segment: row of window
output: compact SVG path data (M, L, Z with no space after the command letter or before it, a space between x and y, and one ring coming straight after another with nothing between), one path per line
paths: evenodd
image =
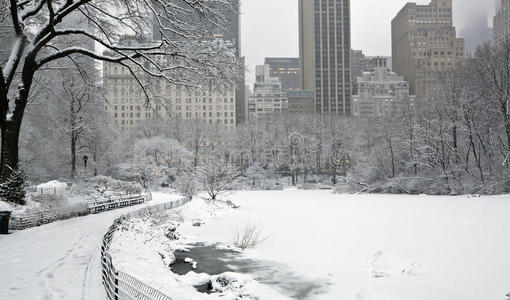
M115 120L115 124L118 125L132 125L139 124L140 122L140 120ZM235 124L235 120L233 119L225 119L223 120L217 119L215 123L218 124L230 125L234 125ZM204 120L210 124L214 123L212 119L207 119L209 120ZM185 117L186 119L190 119L193 117L190 115L186 115ZM125 126L120 129L125 130ZM181 118L183 117L179 115L178 117Z

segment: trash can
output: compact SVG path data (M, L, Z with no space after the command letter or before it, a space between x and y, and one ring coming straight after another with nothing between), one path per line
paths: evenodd
M11 213L10 211L0 211L0 234L8 234L9 225L9 221Z

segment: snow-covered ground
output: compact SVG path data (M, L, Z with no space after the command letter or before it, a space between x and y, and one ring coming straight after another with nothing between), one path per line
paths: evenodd
M28 300L43 299L48 300L67 299L71 300L84 299L98 300L105 299L104 291L101 281L100 248L102 237L111 225L114 219L127 212L139 209L146 205L150 205L177 200L182 196L157 193L153 193L154 200L145 204L88 216L61 221L38 227L16 232L9 235L0 235L0 300Z
M258 226L262 231L262 235L271 235L267 240L254 249L246 251L244 255L250 258L284 264L311 281L323 283L326 291L310 298L316 299L347 300L502 300L510 290L510 196L470 197L387 195L340 195L325 191L285 190L287 191L236 192L221 198L231 200L242 207L237 210L230 210L207 221L205 225L197 228L188 224L181 227L180 232L191 242L213 242L232 243L232 231L249 223Z
M293 296L278 286L262 284L250 279L250 274L243 276L227 273L221 277L190 273L186 276L178 276L170 272L163 262L169 263L173 257L168 256L163 260L159 254L171 254L166 247L177 248L196 243L232 245L233 231L248 224L256 225L268 239L255 248L244 252L243 256L256 261L272 263L284 272L272 272L275 282L298 278L320 286L305 299L358 300L502 300L510 290L510 196L479 197L448 197L389 195L340 195L325 191L286 190L236 192L221 197L242 206L237 210L206 205L200 200L195 200L184 207L152 221L153 227L135 223L131 224L133 231L120 231L111 248L116 267L179 299L227 299L240 293L258 296L260 300L288 299ZM58 222L0 237L0 299L105 299L100 276L99 247L102 236L117 216L140 207L130 207L120 210ZM190 285L212 280L221 291L223 279L234 279L238 282L228 287L233 290L209 295L196 292ZM181 239L169 243L170 239L161 237L176 223ZM156 193L152 203L170 201L180 197ZM198 227L191 225L199 220L206 223Z

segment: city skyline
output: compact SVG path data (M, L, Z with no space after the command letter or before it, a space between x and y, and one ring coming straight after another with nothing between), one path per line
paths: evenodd
M265 57L299 57L299 51L298 0L281 0L277 1L263 0L241 0L241 32L242 55L246 57L246 62L248 69L246 76L247 84L252 85L255 80L254 73L256 65L263 64ZM352 48L362 50L367 56L391 56L391 21L405 4L409 2L415 2L419 4L429 4L430 0L420 0L416 1L398 0L385 1L375 0L356 0L351 3ZM465 27L474 14L480 14L486 10L488 15L488 23L492 19L495 3L476 0L454 0L454 25L459 29ZM373 34L373 28L381 28L377 34ZM260 30L263 26L272 30ZM462 3L469 3L469 5L458 5ZM373 7L367 11L366 7Z

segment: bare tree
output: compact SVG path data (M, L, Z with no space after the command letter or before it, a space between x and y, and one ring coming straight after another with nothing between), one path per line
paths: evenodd
M227 163L223 162L221 157L214 157L216 158L209 159L197 168L197 177L199 182L201 186L208 194L212 200L216 200L217 196L228 189L236 175L234 168Z
M0 124L1 136L0 181L5 181L11 173L10 169L17 169L19 160L19 139L21 126L36 74L49 67L55 61L83 56L104 62L117 63L127 68L138 81L147 101L151 101L151 95L142 74L148 74L153 77L162 78L177 84L195 87L202 87L210 81L234 83L233 75L239 70L233 57L224 46L209 42L213 29L225 24L225 12L234 9L229 1L221 0L40 0L8 0L9 9L3 11L5 19L10 29L7 35L13 39L13 46L0 70L3 75L0 79ZM59 40L72 36L102 45L108 51L100 52L78 46L60 46ZM138 37L147 36L153 24L159 25L162 29L162 40L155 42L144 42L132 43L132 39L125 40L121 37L127 34ZM81 14L90 23L90 29L83 29L66 26L65 21L73 14ZM183 39L170 39L166 33L173 33Z

